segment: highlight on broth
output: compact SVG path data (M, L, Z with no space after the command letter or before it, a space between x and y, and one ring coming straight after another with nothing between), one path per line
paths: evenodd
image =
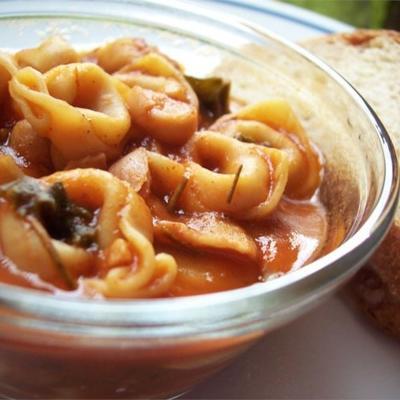
M229 90L231 84L220 77L201 78L186 76L182 66L141 39L121 38L87 52L79 52L61 37L50 37L37 47L0 55L0 282L36 289L64 296L107 298L143 298L191 295L233 289L276 277L302 266L320 255L327 238L328 217L318 195L322 172L321 158L287 101L283 99L267 99L231 112Z

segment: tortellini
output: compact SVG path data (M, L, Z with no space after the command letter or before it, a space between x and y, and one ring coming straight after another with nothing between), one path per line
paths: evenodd
M108 73L114 73L131 63L138 58L152 51L152 49L143 39L127 38L120 38L89 52L83 56L83 61L88 61L96 63Z
M242 140L260 144L285 151L289 158L289 175L285 193L294 198L309 198L319 186L321 179L321 166L318 154L310 142L302 126L287 102L282 99L261 102L245 107L234 114L225 116L218 120L211 128Z
M188 182L179 199L178 206L189 212L196 212L213 211L222 212L238 219L251 220L259 220L264 218L274 210L281 198L286 185L288 173L288 158L282 151L252 144L243 143L236 139L217 133L209 131L197 132L188 146L193 160L182 163L177 162L155 153L149 153L149 162L154 190L165 195L173 192L186 175ZM241 169L231 200L229 198L239 168Z
M149 169L148 160L148 152L143 148L138 148L123 157L111 166L109 170L112 174L125 181L130 185L132 189L138 192L142 189L144 185L150 181Z
M61 37L49 37L38 46L11 54L0 52L0 103L2 110L0 125L0 281L13 282L13 275L18 276L16 283L57 294L95 298L142 298L190 295L237 288L264 280L296 268L313 259L322 251L327 233L326 214L317 197L323 171L322 159L286 100L282 99L267 100L238 109L230 98L231 83L222 76L201 78L185 75L184 67L141 39L120 38L89 51L78 51Z
M198 103L197 98L190 86L185 80L181 72L169 61L157 53L149 53L123 69L115 76L132 87L127 97L128 108L134 124L149 135L165 143L175 145L182 145L191 137L198 127Z
M177 163L155 153L139 148L121 159L110 168L110 172L119 178L129 183L131 187L143 195L150 207L154 218L154 233L157 240L163 243L171 243L194 249L226 254L253 261L257 259L258 254L257 247L253 239L238 225L212 212L206 212L199 215L192 215L188 217L171 214L162 203L149 194L150 185L154 192L163 195L166 187L175 188L182 176L182 166Z
M67 192L73 201L85 203L94 208L100 208L100 213L98 219L98 242L100 249L104 250L105 256L104 264L100 269L105 271L104 277L87 279L84 283L86 288L99 292L108 297L149 297L158 296L166 292L173 281L176 274L176 263L172 257L163 253L156 254L152 245L152 234L151 215L143 199L133 191L130 187L108 173L90 169L78 170L57 173L46 178L46 182L53 183L60 181L64 184Z
M152 245L153 233L150 213L142 198L138 195L126 184L106 172L92 169L77 170L60 172L41 179L47 185L62 183L71 201L91 209L99 210L96 227L98 250L102 256L96 256L94 252L64 242L50 237L44 229L32 226L32 218L20 216L11 204L3 201L0 205L0 243L4 254L21 269L28 272L36 272L43 280L57 282L63 277L60 273L60 265L65 269L61 272L72 282L76 282L90 295L101 294L108 297L154 297L167 292L176 275L176 264L172 256L162 253L156 254ZM96 264L98 269L96 277L90 277ZM53 255L49 250L48 242L53 249ZM44 241L42 234L46 237ZM56 261L54 254L58 257Z
M19 67L25 67L30 66L43 73L58 65L74 63L79 61L79 56L69 43L59 36L52 36L43 41L38 47L34 48L21 50L14 55Z
M123 141L130 127L130 118L122 98L116 89L110 77L98 66L88 63L78 63L59 66L52 69L43 75L31 67L27 67L20 70L15 74L10 83L10 92L13 99L17 103L26 119L38 134L49 139L52 144L54 162L61 167L71 160L75 160L102 152L110 159L114 159L120 154Z
M47 139L40 136L35 132L27 120L24 119L17 122L12 129L9 136L9 146L19 155L29 162L27 167L24 163L20 163L24 172L31 176L42 176L50 173L52 167L50 151L50 143Z
M160 242L173 244L193 249L213 252L252 261L256 261L258 256L258 252L256 244L252 238L239 226L223 218L216 216L215 213L205 213L190 218L164 219L157 219L154 226L154 232L155 236Z
M40 233L37 233L31 225L29 221L19 216L11 204L3 201L0 205L0 242L3 255L5 256L21 270L25 272L35 272L39 277L45 281L51 281L57 285L62 285L62 280L64 276L60 277L61 272L58 261L54 261L42 240ZM84 270L83 265L79 264L79 269ZM67 277L69 283L69 277Z
M185 143L198 128L198 100L192 88L185 79L179 66L175 62L159 52L156 48L149 46L142 40L127 38L121 38L96 49L84 56L84 60L95 62L119 81L130 87L130 92L119 83L119 88L126 98L129 111L132 117L132 122L139 132L149 135L166 144L181 145Z
M194 189L188 192L188 197L185 201L185 207L200 209L204 208L211 209L226 213L240 219L260 219L264 218L275 209L281 198L287 182L288 170L288 161L285 153L275 149L244 143L214 132L201 132L196 134L191 145L191 149L194 161L188 165L188 173L191 177L189 187ZM242 167L231 202L228 197L237 172Z
M63 38L57 36L52 36L43 41L39 46L35 48L21 50L13 55L0 51L0 105L8 94L8 84L10 80L20 68L30 66L43 73L56 66L80 61L78 54Z
M13 75L17 72L18 68L17 64L14 58L10 55L4 52L0 52L0 105L2 104L8 95L8 84Z

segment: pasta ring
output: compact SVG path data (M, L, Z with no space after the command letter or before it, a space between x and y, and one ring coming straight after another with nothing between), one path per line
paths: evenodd
M30 67L23 68L16 73L10 82L10 94L20 108L24 116L38 134L49 139L56 151L52 153L59 159L53 160L59 169L69 161L76 160L103 152L110 160L119 155L124 138L130 126L130 118L121 96L118 92L111 77L100 68L92 63L62 65L52 69L44 75Z
M77 203L89 205L93 208L101 207L98 222L98 241L100 248L109 253L105 261L114 259L113 264L103 266L106 272L104 277L96 278L82 278L83 285L87 290L102 294L107 297L149 297L161 295L166 292L175 279L177 268L175 261L172 256L164 253L155 254L152 244L152 225L151 214L142 198L137 194L125 183L106 172L92 169L78 169L69 171L59 172L44 178L45 182L51 183L62 182L70 198ZM119 252L120 248L114 244L122 241L127 245L127 249L131 256L129 260L122 258L122 264L118 265Z
M284 192L290 197L298 199L308 198L313 195L321 180L321 165L318 154L312 146L302 126L287 102L283 100L268 100L245 107L236 113L223 117L209 128L242 140L279 149L285 152L289 159L289 172L287 186Z

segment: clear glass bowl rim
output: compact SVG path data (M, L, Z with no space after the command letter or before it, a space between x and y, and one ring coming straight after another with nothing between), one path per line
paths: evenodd
M384 159L385 175L378 200L369 216L354 234L335 250L298 270L271 281L225 292L180 298L141 300L114 300L110 301L58 298L51 295L21 288L0 284L0 305L40 318L48 323L47 327L58 330L67 328L65 323L71 323L70 331L81 331L82 326L88 326L87 333L95 336L101 331L92 330L94 326L115 326L119 329L128 329L128 336L135 337L136 333L131 327L147 327L139 333L142 337L154 333L159 336L161 326L174 326L169 332L170 337L183 333L178 329L181 324L191 324L204 333L213 330L212 324L221 320L221 326L226 332L236 324L244 324L259 317L251 314L252 304L255 300L266 310L279 309L274 300L284 295L294 298L302 283L334 266L338 261L344 258L361 260L367 251L366 242L380 230L387 231L394 214L398 198L399 182L395 149L384 127L368 104L347 81L323 62L300 47L256 25L240 19L215 13L210 17L205 9L180 1L168 1L168 5L162 0L142 0L134 2L126 0L95 1L106 4L108 9L112 9L113 4L125 7L133 7L137 4L167 8L177 12L188 13L226 25L274 42L300 55L318 68L342 87L364 113L366 118L373 124L379 139ZM55 2L51 0L29 1L23 0L1 1L0 17L22 16L29 17L44 15L70 17L81 15L88 18L101 16L107 19L107 14L99 7L96 11L92 0L71 1L69 6L73 5L72 11L65 12L64 7L66 2ZM127 22L127 15L113 13L112 17ZM41 324L31 322L27 324L35 328ZM21 319L17 318L10 323L21 324ZM353 273L353 269L339 274L343 275ZM378 239L382 239L383 233L379 233Z

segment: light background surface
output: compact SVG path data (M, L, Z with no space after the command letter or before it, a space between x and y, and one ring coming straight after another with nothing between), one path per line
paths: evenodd
M318 308L296 321L268 335L226 369L199 386L182 398L187 399L368 399L400 399L400 342L393 339L380 332L367 321L351 306L347 297L342 292L333 296ZM337 31L351 30L350 26L289 5L267 0L197 0L203 7L219 9L249 20L289 39L296 41Z

